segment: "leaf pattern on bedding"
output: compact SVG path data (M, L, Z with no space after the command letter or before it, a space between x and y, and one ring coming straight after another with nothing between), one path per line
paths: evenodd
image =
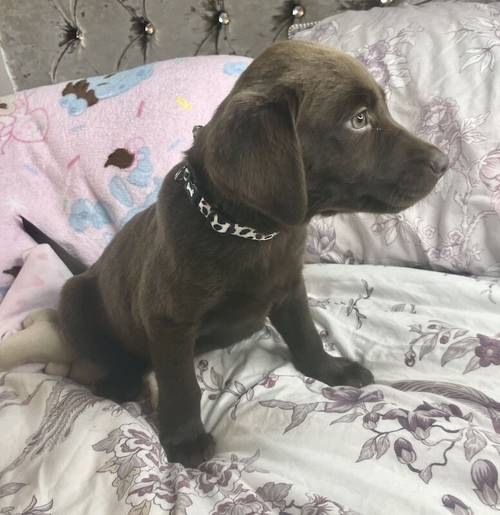
M465 503L455 496L450 494L442 496L442 503L444 507L446 507L449 512L455 515L474 515L474 513L469 506L468 507Z
M400 381L391 385L400 391L422 392L426 392L443 396L463 403L469 406L487 416L490 420L495 432L500 436L500 403L487 395L471 387L451 383L427 381Z
M49 453L55 449L66 439L70 436L74 425L79 416L88 408L94 405L99 400L86 389L62 379L56 381L52 378L41 380L31 392L23 400L6 402L0 406L0 411L14 405L19 406L29 405L44 385L55 382L45 402L44 414L36 430L28 438L23 449L11 462L0 469L0 480L8 473L22 466L29 460L42 459L43 455ZM3 382L8 374L4 374Z
M491 508L497 511L500 511L500 490L498 480L498 471L494 463L486 459L481 459L474 462L471 469L471 478L475 487L474 491L482 503Z
M31 500L27 506L20 512L15 510L17 509L13 506L0 507L0 512L4 515L51 515L54 501L52 500L42 505L38 505L38 501L36 496L32 496Z
M482 182L492 194L491 202L496 212L500 217L500 147L497 147L486 155L481 158L479 165L479 176ZM494 273L496 267L491 266L490 269L490 273Z
M352 297L345 301L329 298L322 299L310 297L308 298L309 306L315 308L327 309L331 306L338 305L345 306L345 316L348 318L353 315L353 319L356 320L356 329L361 329L363 323L367 320L367 316L362 312L361 307L363 303L371 298L374 291L374 287L371 287L365 279L360 279L361 285L362 287L356 297ZM323 336L327 339L328 333Z
M29 504L20 512L16 512L16 508L13 506L0 506L0 513L7 515L40 515L45 514L50 515L53 504L53 499L43 505L39 505L36 496L33 496ZM13 496L29 485L27 483L12 482L0 485L0 499Z
M5 496L13 495L26 486L26 484L24 483L6 483L8 484L0 485L0 498L7 497Z
M450 454L454 456L455 463L458 458L457 451L462 448L462 459L469 462L489 448L497 448L496 442L500 442L500 403L480 392L468 387L444 383L416 381L406 381L393 384L393 388L404 391L428 392L450 398L472 406L490 417L495 433L488 432L476 425L474 412L464 412L460 405L443 402L432 402L424 399L413 409L394 407L392 402L388 402L383 391L340 387L336 388L325 387L321 391L322 396L335 401L302 404L276 399L260 401L260 405L270 409L276 408L291 412L291 423L284 429L284 433L301 425L311 413L346 413L329 423L358 424L362 420L362 427L373 434L361 444L356 463L368 460L395 459L425 483L431 482L437 470L446 468L449 464ZM498 477L494 463L480 458L472 463L471 473L476 479L476 494L491 507L496 507L498 500ZM453 513L474 513L462 501L451 495L445 495L442 504ZM370 409L366 404L376 402ZM484 468L488 473L480 473Z
M416 24L410 24L397 31L392 28L387 30L384 38L372 44L366 46L354 52L354 56L364 64L370 71L376 80L384 89L387 95L391 94L393 88L401 88L409 84L412 80L411 73L407 59L406 52L406 47L415 45L415 35L424 29Z
M294 495L294 485L290 483L267 481L254 490L249 488L246 480L248 475L258 473L265 478L268 472L256 466L259 456L259 450L251 457L239 457L232 453L227 461L214 459L200 465L199 469L186 469L177 463L169 463L156 435L148 427L142 427L138 424L121 425L110 433L107 437L93 445L94 452L103 452L110 457L98 468L97 473L110 473L114 477L112 485L116 490L118 499L124 499L129 508L128 515L148 514L153 506L158 506L164 513L199 514L196 503L206 498L210 499L212 507L209 513L213 515L250 514L273 514L277 508L281 514L302 513L300 514L318 515L332 513L332 508L337 508L339 515L356 515L357 512L346 510L338 503L316 494L307 493L308 500L299 505Z
M409 367L415 366L417 357L419 362L428 354L438 349L445 349L441 357L441 367L446 366L449 362L467 357L467 362L463 370L463 375L482 368L500 365L500 339L490 337L480 334L472 335L465 329L454 327L447 323L435 320L430 320L425 328L420 324L411 326L409 331L418 334L408 344L409 348L404 357L405 364ZM417 356L416 349L419 351Z
M308 255L316 257L320 262L331 263L354 264L356 262L353 255L350 251L343 252L337 247L335 227L328 218L315 218L313 222L309 224L307 228L308 236L306 243L306 251Z
M468 49L462 57L460 68L461 72L470 67L479 67L479 72L491 72L496 64L496 59L500 52L500 23L498 19L500 12L496 6L490 6L489 17L471 17L460 20L461 27L457 30L450 33L455 41L460 41L470 37L474 43L479 43L480 46L475 46Z
M384 393L380 390L368 392L361 389L340 387L336 388L325 387L322 391L322 395L333 402L298 404L289 401L271 400L259 402L261 406L291 411L291 423L284 429L284 433L302 424L308 415L314 412L325 413L348 413L335 419L329 423L354 423L362 416L362 424L364 428L374 434L363 443L356 462L373 459L379 460L385 455L391 446L398 461L407 466L410 471L416 473L426 483L432 479L433 466L445 466L448 462L447 454L463 439L466 425L472 420L472 414L464 414L460 408L453 404L431 404L425 401L411 411L400 408L383 409L388 403L384 402ZM418 454L414 446L423 447L422 452L427 456L430 449L444 443L435 454L435 461L417 467L412 464L418 460ZM377 403L370 410L366 403ZM390 435L397 434L401 435L395 439ZM438 443L431 441L440 437Z

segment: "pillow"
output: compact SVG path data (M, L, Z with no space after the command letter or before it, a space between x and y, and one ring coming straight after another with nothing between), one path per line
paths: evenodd
M433 2L419 7L405 6L389 8L376 8L364 12L350 11L325 19L309 29L297 32L293 38L316 42L342 49L359 59L371 72L386 92L390 110L400 123L421 137L435 144L448 154L452 168L440 181L432 194L413 207L399 214L382 215L354 214L314 219L310 226L307 249L309 261L342 262L416 266L454 272L500 276L500 6L492 4L450 3Z
M17 93L12 103L3 102L0 112L0 299L6 292L12 278L1 271L21 264L23 252L34 243L21 229L17 215L23 215L56 239L67 249L86 263L94 261L118 229L136 213L155 201L163 176L182 158L182 153L191 145L193 127L207 122L217 106L228 93L237 78L250 62L249 58L229 56L208 56L173 60L144 66L110 75L39 88Z

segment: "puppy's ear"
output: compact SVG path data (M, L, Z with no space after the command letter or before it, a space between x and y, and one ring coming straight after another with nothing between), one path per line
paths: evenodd
M282 224L291 225L303 222L306 216L307 204L307 195L301 149L297 135L295 121L298 105L295 95L290 91L278 93L271 98L256 93L240 92L228 97L218 110L210 123L205 142L205 163L208 174L220 192L229 199L251 207L263 214Z

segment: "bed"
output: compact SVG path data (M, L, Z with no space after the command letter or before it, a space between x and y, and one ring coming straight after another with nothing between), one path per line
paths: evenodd
M28 217L86 263L91 263L126 220L155 200L160 181L192 141L192 128L205 122L256 53L276 37L304 39L341 48L364 62L384 89L397 121L446 150L453 167L427 199L399 215L354 215L315 219L310 225L304 271L312 315L328 352L362 361L375 375L376 383L361 389L340 386L333 389L299 374L291 364L286 346L271 325L236 346L197 357L195 365L202 393L202 419L217 441L215 458L193 470L169 462L157 439L155 414L146 401L118 405L93 395L88 389L35 363L0 373L0 512L9 514L253 514L348 515L427 514L484 515L500 511L500 157L498 128L500 121L500 7L495 3L426 2L422 5L401 4L354 11L351 5L329 2L286 2L288 17L268 22L285 3L236 2L178 3L172 12L189 27L201 27L201 9L215 8L231 17L212 40L196 54L194 43L209 34L186 29L175 48L159 37L165 29L153 14L165 15L163 2L151 2L148 12L163 53L156 56L135 46L116 66L125 45L112 43L96 61L97 47L67 49L52 80L49 73L64 47L32 19L24 18L28 35L23 47L16 23L0 22L3 52L19 93L0 102L0 270L0 345L23 330L22 321L35 308L56 306L60 286L71 274L47 245L36 245L21 231L18 215ZM63 4L41 1L40 13L76 13L89 35L103 25L106 16L93 26L92 2ZM5 1L11 21L22 20L26 3ZM36 36L48 46L26 65L23 61ZM123 2L114 8L141 16L142 3ZM238 13L245 15L249 24L238 25ZM254 29L264 17L268 28ZM131 23L132 15L112 23Z

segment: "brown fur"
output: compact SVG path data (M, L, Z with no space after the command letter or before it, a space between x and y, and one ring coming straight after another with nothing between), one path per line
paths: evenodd
M186 159L205 195L238 223L252 226L262 232L280 231L271 241L257 242L215 233L190 203L181 185L174 181L175 166L164 181L157 203L136 216L120 231L97 262L88 271L66 282L59 307L64 337L82 354L108 369L109 375L97 388L101 394L119 401L131 399L139 392L142 374L152 365L159 384L160 437L170 460L194 466L213 455L213 439L204 430L200 417L200 393L192 360L197 353L231 344L261 329L267 315L288 344L296 369L327 384L362 386L374 380L370 372L359 364L327 355L310 316L302 274L302 257L307 223L313 215L355 211L394 212L403 209L429 193L446 167L446 158L434 147L409 134L390 117L380 88L358 62L340 52L303 42L285 42L271 47L248 67L207 125L200 129ZM361 106L367 106L373 127L365 132L354 131L348 124Z

